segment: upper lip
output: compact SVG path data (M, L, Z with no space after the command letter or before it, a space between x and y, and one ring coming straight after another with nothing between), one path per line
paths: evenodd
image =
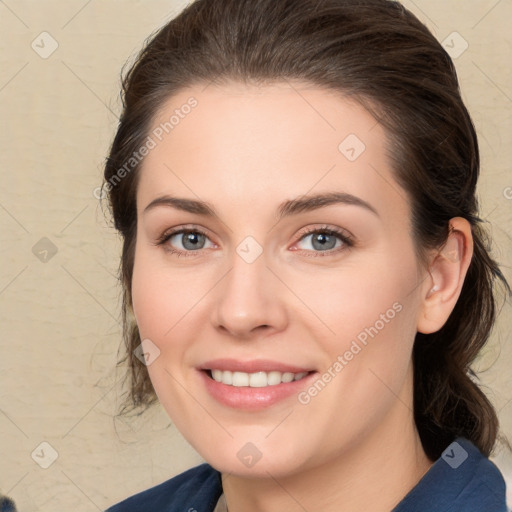
M266 372L277 371L284 373L288 372L295 373L310 372L315 370L291 365L276 361L259 359L259 360L242 361L228 358L222 358L208 361L202 364L199 368L202 370L209 370L216 369L224 371L235 371L247 373L254 373L262 371Z

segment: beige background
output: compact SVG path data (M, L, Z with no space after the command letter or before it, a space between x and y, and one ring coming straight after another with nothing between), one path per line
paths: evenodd
M16 499L20 512L72 510L77 512L101 510L127 496L162 481L202 461L171 424L159 406L132 421L113 419L120 395L121 371L114 368L120 343L119 312L119 290L115 276L118 266L119 242L92 193L101 182L102 162L113 136L119 112L119 72L126 59L133 57L146 37L180 11L186 3L168 0L124 1L76 0L70 1L0 0L0 169L1 177L0 198L1 247L0 284L1 345L0 368L0 490ZM447 38L454 51L468 49L455 59L464 96L479 132L483 164L480 188L482 216L491 223L496 242L496 255L511 283L512 153L512 90L511 86L512 38L509 25L512 14L511 0L411 0L404 2L442 41L456 30L460 35ZM504 432L512 438L511 307L506 304L490 344L479 362L486 391L497 408ZM494 459L508 480L509 498L512 503L512 457L498 451ZM38 54L50 51L52 40L42 32L47 31L58 44L57 50L45 59ZM45 470L39 465L52 462L52 454L58 458Z

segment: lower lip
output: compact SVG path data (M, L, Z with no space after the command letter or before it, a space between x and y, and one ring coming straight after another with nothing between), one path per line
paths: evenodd
M222 404L233 408L245 410L258 410L266 408L293 395L297 395L301 390L310 385L311 380L314 378L317 372L312 372L300 380L263 387L251 387L247 386L239 387L224 384L216 381L210 377L207 371L199 371L208 391L212 397Z

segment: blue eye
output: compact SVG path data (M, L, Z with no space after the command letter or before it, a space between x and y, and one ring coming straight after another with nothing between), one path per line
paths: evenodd
M185 232L181 232L175 233L169 238L168 242L171 243L174 238L178 240L175 240L181 242L182 247L179 249L194 250L198 250L204 248L207 237L203 234L196 231L189 231Z
M161 245L165 247L165 249L172 253L176 253L180 255L195 252L205 248L206 242L210 240L205 233L197 229L180 229L169 233L165 233L158 241L157 245Z
M354 245L351 239L347 234L332 228L324 227L326 228L320 228L310 229L304 233L302 235L298 243L310 239L309 243L309 247L298 247L302 250L331 254L333 252L337 252L352 246Z

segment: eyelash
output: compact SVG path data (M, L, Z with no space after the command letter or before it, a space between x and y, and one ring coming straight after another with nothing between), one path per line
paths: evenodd
M344 245L335 249L331 249L324 251L312 251L302 250L308 253L314 252L310 257L323 257L332 255L341 251L347 250L355 245L353 238L344 231L327 226L319 228L309 228L301 233L296 243L300 241L307 236L314 233L319 234L319 233L338 237ZM209 238L205 232L199 228L180 228L172 231L163 233L158 239L155 245L160 246L164 246L173 236L180 234L197 233ZM169 245L164 249L172 254L176 254L179 257L193 257L202 250L190 251L183 251L175 249ZM296 250L301 251L301 249Z
M319 233L338 237L343 245L337 248L324 251L310 251L302 250L310 253L307 257L322 257L331 256L345 250L349 249L355 245L354 239L345 231L327 226L325 226L318 228L308 228L300 233L299 237L296 243L300 241L307 236L314 233L319 234ZM301 249L297 250L301 252Z
M202 235L208 238L208 235L202 230L198 228L181 228L168 232L164 232L162 236L158 238L156 245L158 246L162 246L167 243L171 237L178 234L197 233ZM175 254L179 257L183 256L186 257L192 257L196 255L194 253L200 252L200 250L196 251L186 251L176 250L169 245L163 248L171 254Z

